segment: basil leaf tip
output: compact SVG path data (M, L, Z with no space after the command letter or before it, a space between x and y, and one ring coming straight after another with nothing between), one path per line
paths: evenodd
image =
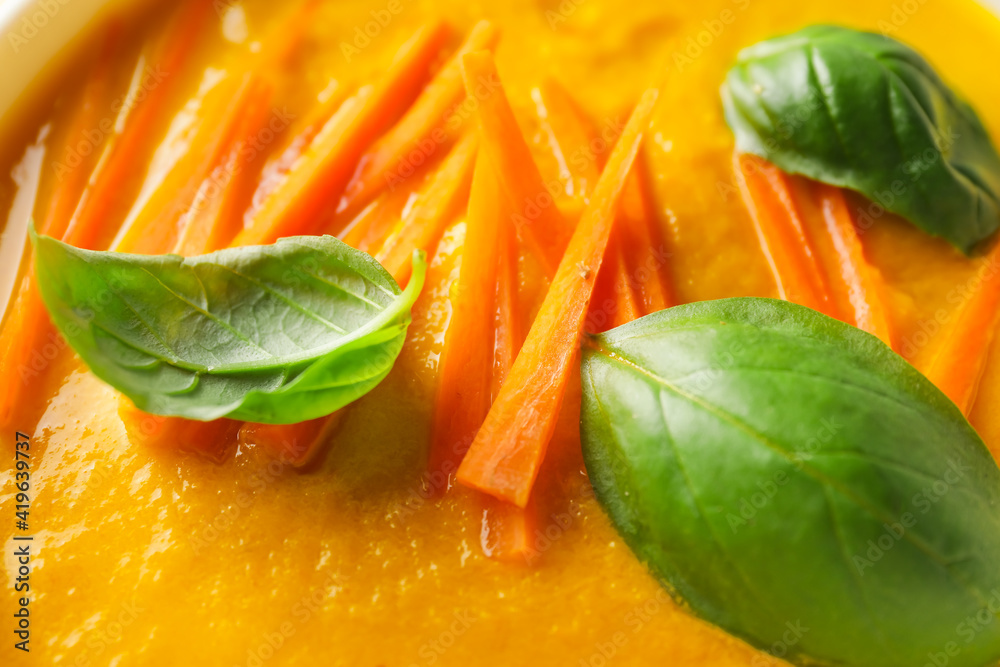
M761 156L784 170L862 193L876 205L898 214L929 234L941 236L967 254L1000 227L1000 157L976 112L944 83L927 61L913 49L889 37L835 26L817 25L745 48L727 75L721 91L726 121L734 132L738 151Z
M802 664L896 667L935 664L929 656L945 655L950 667L978 667L1000 658L1000 471L985 446L955 405L905 361L871 335L803 307L771 299L743 298L685 305L650 315L591 339L582 356L583 401L581 431L586 465L598 498L627 543L661 581L699 615L777 657Z
M330 236L285 238L272 245L234 248L188 259L175 255L152 256L82 250L32 230L38 288L55 325L95 375L130 398L140 410L206 421L223 417L263 423L294 423L327 415L369 392L389 373L403 344L410 319L410 310L422 287L427 266L423 253L414 253L413 275L404 291L376 260Z

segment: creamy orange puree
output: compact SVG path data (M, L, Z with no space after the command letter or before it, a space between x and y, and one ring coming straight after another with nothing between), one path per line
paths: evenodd
M403 354L387 381L348 410L323 462L305 474L244 446L220 465L185 453L154 451L130 444L117 412L117 396L66 353L56 357L47 380L34 386L37 403L22 410L33 439L31 654L12 650L14 495L8 482L0 495L0 535L4 555L0 663L45 665L268 664L381 665L761 665L779 662L690 615L668 599L619 538L590 494L574 439L573 395L543 474L541 557L532 563L498 563L482 553L480 527L482 508L459 489L442 499L424 499L422 478L438 354L448 317L449 282L457 270L463 225L457 224L441 242ZM823 4L792 0L607 1L591 0L484 2L477 0L398 0L401 11L347 63L340 49L385 1L342 0L325 4L311 26L311 44L301 64L303 80L288 108L297 115L332 78L357 83L376 78L401 41L428 16L443 16L461 31L485 16L504 29L497 62L514 104L527 109L530 89L548 75L562 82L601 125L623 122L628 108L657 73L666 73L662 102L646 144L676 292L683 301L742 295L774 296L773 283L731 176L732 138L722 119L717 88L740 47L814 22L836 22L863 28L893 27L894 35L916 46L978 110L1000 143L1000 23L969 0L840 0ZM911 358L925 344L920 332L954 307L953 291L969 283L974 265L947 245L885 217L863 235L866 250L889 282L888 301ZM250 41L268 29L271 2L246 2ZM1000 354L995 354L982 396L1000 395ZM2 469L12 479L12 433L4 433ZM37 131L38 117L21 133L16 155ZM224 62L223 53L208 49L202 66ZM219 41L232 54L247 48ZM1000 449L1000 433L989 433L992 446ZM13 191L0 190L5 211Z

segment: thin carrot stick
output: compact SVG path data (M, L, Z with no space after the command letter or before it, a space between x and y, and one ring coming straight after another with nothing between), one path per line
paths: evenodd
M517 242L509 216L509 205L504 202L504 210L499 211L500 220L507 223L502 225L498 239L496 309L494 341L494 358L490 404L498 396L523 342L523 318L518 306ZM483 510L480 533L482 549L488 557L506 561L524 560L530 563L536 555L534 540L538 512L530 498L528 507L522 508L484 493L476 492Z
M433 418L431 446L428 466L430 474L453 475L473 438L485 419L491 403L491 380L494 358L493 336L495 313L494 300L497 282L497 264L496 249L499 241L501 201L502 196L488 159L481 152L477 158L471 187L459 278L452 302L452 312L438 366L438 387Z
M625 189L619 208L619 217L615 227L622 229L623 243L627 246L626 262L635 294L638 312L643 316L677 304L668 275L667 252L664 245L663 235L658 228L648 188L648 173L645 163L641 158L637 160Z
M195 199L199 188L219 162L231 140L235 129L239 124L256 88L255 80L249 76L225 78L207 93L201 113L202 119L190 144L190 149L164 177L147 199L133 208L112 244L112 248L119 251L143 254L155 254L174 247L182 230L180 222L187 208Z
M499 38L499 30L488 21L481 21L474 26L463 43L428 84L400 121L375 142L362 158L338 206L337 214L344 218L352 218L380 192L388 186L393 187L420 163L430 160L434 153L449 146L457 137L461 129L460 116L448 114L465 97L460 60L467 53L484 49L493 50ZM419 156L411 160L407 157L415 152Z
M241 444L251 444L262 449L275 459L283 460L297 467L302 467L316 460L323 447L339 424L343 413L342 409L328 416L294 424L279 425L244 423L239 429L238 439Z
M629 322L642 316L642 307L633 288L629 273L622 234L616 233L621 229L617 224L611 234L603 262L595 284L593 297L588 316L588 328L596 334Z
M644 95L625 128L615 148L571 239L536 319L501 391L459 469L458 481L525 508L554 428L576 356L587 310L614 220L614 214L657 98L657 90L651 89Z
M58 238L63 237L99 155L100 146L91 146L84 156L77 146L87 140L87 133L98 128L109 99L113 70L120 40L119 26L113 25L109 29L91 76L85 84L69 121L63 145L55 149L57 159L65 160L66 156L79 155L79 163L62 172L57 165L58 180L40 228L42 233ZM58 335L52 325L39 293L35 277L34 258L29 255L20 281L3 324L0 340L0 377L5 386L0 399L0 426L8 424L29 386L19 370L37 355L37 350L57 341Z
M1000 323L994 323L993 339L987 352L983 371L979 380L979 387L968 419L989 448L996 460L1000 461L1000 412L997 408L1000 403L1000 337L995 332ZM1000 271L1000 264L992 263L987 265L993 271Z
M355 248L373 255L379 251L404 215L408 205L414 202L419 195L407 188L399 188L393 191L384 192L343 229L338 236L342 241Z
M142 156L158 123L170 106L168 102L176 87L180 73L193 55L195 44L201 35L212 5L212 0L190 0L183 4L158 44L147 70L137 69L134 89L129 91L129 99L141 100L127 117L122 132L110 139L87 190L77 208L63 240L74 246L96 250L106 241L103 235L114 207L122 198L122 184L130 181L130 175L144 160ZM153 83L145 85L141 82L152 79Z
M321 99L308 113L303 120L299 121L290 132L284 146L268 159L261 171L259 181L251 199L251 206L244 212L243 225L248 227L271 195L282 183L311 144L313 140L344 102L350 90L348 86L334 81L321 94Z
M967 415L974 405L980 381L985 368L990 348L1000 321L1000 244L996 244L979 268L979 283L977 289L962 303L945 331L939 335L939 344L919 362L918 368Z
M231 451L240 427L240 422L227 419L220 419L209 422L203 422L149 414L138 409L125 396L119 396L118 413L131 443L138 447L167 451L186 451L194 453L216 462L222 462Z
M833 249L828 259L823 252L816 252L825 266L833 300L841 302L839 310L843 320L878 337L891 347L893 342L890 320L880 297L881 287L879 277L864 256L860 239L842 190L839 188L819 183L810 183L813 196L820 208L824 234L823 238ZM813 246L819 251L819 234L812 234Z
M486 50L464 55L462 59L463 73L467 94L475 96L479 103L476 110L483 138L483 150L487 153L500 180L502 189L515 209L514 217L518 234L527 247L541 262L548 276L555 274L572 229L555 205L521 132L500 81L492 54Z
M832 316L837 316L827 290L823 274L807 240L800 217L791 196L785 174L775 166L755 156L736 153L734 157L734 168L743 198L754 224L761 247L770 266L780 298L806 306Z
M374 86L362 88L355 96L346 101L320 132L275 191L269 196L248 227L241 231L234 241L234 245L253 245L271 243L284 236L312 233L323 225L326 213L332 211L351 175L351 171L365 149L404 109L411 101L447 36L447 30L443 24L438 23L421 29L403 45L382 80Z
M245 201L252 177L244 150L254 151L249 145L267 124L271 114L272 86L256 76L249 83L246 93L240 101L238 118L232 124L233 128L221 147L225 154L216 167L204 178L189 209L180 217L176 243L173 252L183 255L198 255L224 248L242 227L241 206Z
M438 240L467 192L478 148L478 136L474 133L467 133L455 146L433 176L426 189L421 193L409 212L376 255L376 259L390 272L400 285L405 285L410 274L413 249L427 249Z

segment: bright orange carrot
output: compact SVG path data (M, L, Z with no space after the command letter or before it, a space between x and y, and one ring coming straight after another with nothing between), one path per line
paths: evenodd
M645 163L640 157L636 162L621 201L616 229L621 229L623 242L629 250L626 254L626 261L640 316L659 311L676 304L670 281L667 275L668 268L667 261L668 255L661 232L658 227L648 188L648 174Z
M499 241L501 202L502 196L488 159L481 152L477 158L471 187L459 278L452 302L452 312L438 366L438 387L433 418L429 468L431 474L453 475L472 440L485 418L491 403L491 379L494 362L493 338L495 313L494 300L497 282L497 264L496 249Z
M379 251L387 238L394 230L410 204L415 202L418 194L409 189L400 187L395 190L384 192L358 215L338 234L338 238L353 247L373 255Z
M182 228L181 221L196 196L201 185L207 179L226 151L257 88L256 80L250 75L237 77L226 77L207 93L200 114L202 118L190 143L190 149L170 170L145 200L137 204L129 214L111 245L113 250L143 254L155 254L176 247Z
M227 419L221 419L210 422L203 422L150 414L137 409L128 398L120 395L118 412L132 445L167 451L188 451L202 456L216 462L222 462L230 453L236 441L236 436L240 428L240 422Z
M403 45L382 80L375 85L362 88L355 96L347 100L314 139L310 146L252 219L250 226L241 231L234 241L234 245L253 245L271 243L284 236L313 233L324 224L325 216L334 209L357 161L368 146L410 103L447 37L447 28L439 23L421 29Z
M133 90L129 90L129 99L141 100L128 115L121 133L110 138L89 186L77 208L63 240L74 246L97 250L108 241L103 234L111 226L107 223L117 202L121 201L123 184L132 181L130 177L137 165L144 162L143 155L158 124L170 108L169 100L201 34L212 6L212 0L189 0L183 4L157 46L145 70L137 69Z
M571 239L536 319L501 391L459 469L458 479L462 483L525 508L554 428L572 370L595 282L613 224L615 212L655 104L657 93L656 89L647 91L633 113L616 146Z
M918 361L918 368L961 409L968 415L975 401L980 380L985 368L990 348L1000 321L1000 244L996 244L979 268L977 288L960 306L945 329L939 334L938 343L928 354Z
M521 132L500 81L492 54L485 50L464 55L462 59L463 74L467 93L478 100L476 115L480 124L484 150L490 159L501 183L501 187L514 208L514 220L519 237L544 266L547 275L554 276L572 229L555 205L554 200L533 160L530 150Z
M56 170L58 181L39 229L42 233L58 238L63 237L100 152L100 146L92 146L85 156L78 148L81 142L88 141L87 133L97 129L108 106L114 64L120 37L120 26L112 25L109 30L92 75L85 84L69 121L63 144L54 150L57 161ZM0 401L0 425L7 426L28 385L21 372L25 363L34 359L38 349L60 341L42 301L36 285L33 256L28 257L0 335L0 376L4 385ZM72 166L65 163L69 156L78 156L79 162Z
M981 376L972 409L969 413L969 420L989 448L996 460L1000 461L1000 410L996 409L1000 402L1000 336L996 335L996 329L1000 324L995 322L992 344L986 354L985 366ZM993 271L1000 271L1000 265L993 263L987 265Z
M321 98L302 120L296 123L290 131L286 141L276 154L268 159L261 171L259 181L251 199L251 204L242 217L244 227L249 226L274 191L279 187L318 134L347 98L349 87L334 80L321 94Z
M592 332L599 333L626 323L643 316L642 307L633 288L626 256L622 234L616 233L621 229L617 224L611 234L603 262L596 281L593 297L587 319L587 328Z
M530 498L528 506L524 508L482 493L483 514L481 524L480 541L484 554L488 557L503 561L533 562L538 555L535 542L538 519L538 512Z
M820 234L812 234L811 239L819 257L824 264L833 300L838 302L841 319L878 337L891 347L893 342L890 322L880 295L882 288L879 277L864 256L860 239L842 190L836 187L820 183L810 183L813 199L818 203L823 223L823 241L831 246L832 251L828 258L821 249Z
M426 189L420 193L410 210L376 255L376 259L391 273L401 286L409 279L413 249L427 249L438 240L468 191L479 142L476 133L467 133L456 145L432 177Z
M272 86L259 77L252 77L240 102L238 117L229 123L232 127L226 129L227 135L220 147L223 157L201 183L190 207L180 217L173 252L183 255L196 255L218 250L226 246L242 227L241 207L246 201L252 178L247 151L254 152L251 143L266 126L271 115Z
M239 430L238 439L241 444L250 444L261 448L274 458L285 461L297 467L305 466L314 461L322 450L325 443L339 424L344 411L339 411L328 416L294 424L279 425L244 423Z
M481 21L473 27L464 42L427 85L399 122L375 142L362 158L338 206L337 213L344 218L352 218L382 190L395 187L422 164L431 160L438 151L447 149L458 135L462 125L459 115L449 115L453 108L465 97L461 68L461 59L466 53L494 48L499 38L499 32L495 26L487 21Z
M517 290L518 283L516 238L509 216L509 204L502 202L503 209L498 212L500 221L504 223L499 231L497 255L497 280L494 355L490 405L498 396L523 342L523 318L519 310ZM481 547L488 557L506 561L524 560L530 563L537 554L534 543L538 512L530 499L528 507L522 508L489 495L476 492L482 503L483 513L481 520Z
M791 196L785 174L775 166L755 156L736 153L734 157L734 168L743 198L754 224L761 247L770 266L780 298L806 306L835 317L837 314L830 298L823 274L807 240L800 217Z

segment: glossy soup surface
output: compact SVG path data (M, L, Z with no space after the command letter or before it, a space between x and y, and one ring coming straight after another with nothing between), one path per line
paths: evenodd
M703 665L704 666L779 664L727 634L689 616L667 597L620 540L590 494L575 447L573 408L566 410L544 477L552 496L540 499L544 516L535 563L501 563L483 556L480 533L481 508L459 490L440 500L424 500L422 476L437 358L447 322L449 285L458 267L463 225L452 226L434 255L428 286L417 306L407 346L389 379L348 411L321 465L306 474L244 447L221 463L131 445L117 412L117 396L63 352L34 391L37 403L23 407L34 428L32 522L34 538L31 656L11 650L6 620L0 664L56 665L269 664L385 665ZM663 98L644 150L655 175L656 203L670 254L670 272L682 302L738 295L774 296L774 287L743 205L731 189L732 138L722 119L717 89L738 48L809 23L836 22L870 29L892 27L895 36L916 45L963 95L970 99L1000 143L1000 23L969 0L399 0L391 3L398 12L349 60L338 47L387 6L383 0L342 0L325 4L311 25L300 81L286 109L297 116L332 79L365 83L378 75L398 45L421 21L444 16L460 33L481 17L495 20L503 29L498 64L514 104L528 110L530 88L553 76L576 96L598 124L612 129L659 68L667 74ZM940 309L953 308L948 294L968 283L974 266L955 251L893 220L881 220L863 237L867 252L890 286L888 302L905 342L904 354L920 354L924 331ZM220 39L199 55L199 70L223 65L268 28L274 3L253 0L244 5L247 32L242 44ZM13 609L13 499L10 483L0 493L0 540L4 542L2 609ZM16 144L0 168L7 175L41 126L40 119L13 134ZM1000 359L988 371L984 393L1000 392ZM4 433L2 468L9 473L12 459L11 433ZM244 36L239 16L230 17L226 33L237 42ZM4 178L0 203L5 211L17 189ZM50 108L41 121L51 120L55 132L66 112ZM1000 433L983 433L993 450L1000 451ZM41 197L53 186L44 169Z

